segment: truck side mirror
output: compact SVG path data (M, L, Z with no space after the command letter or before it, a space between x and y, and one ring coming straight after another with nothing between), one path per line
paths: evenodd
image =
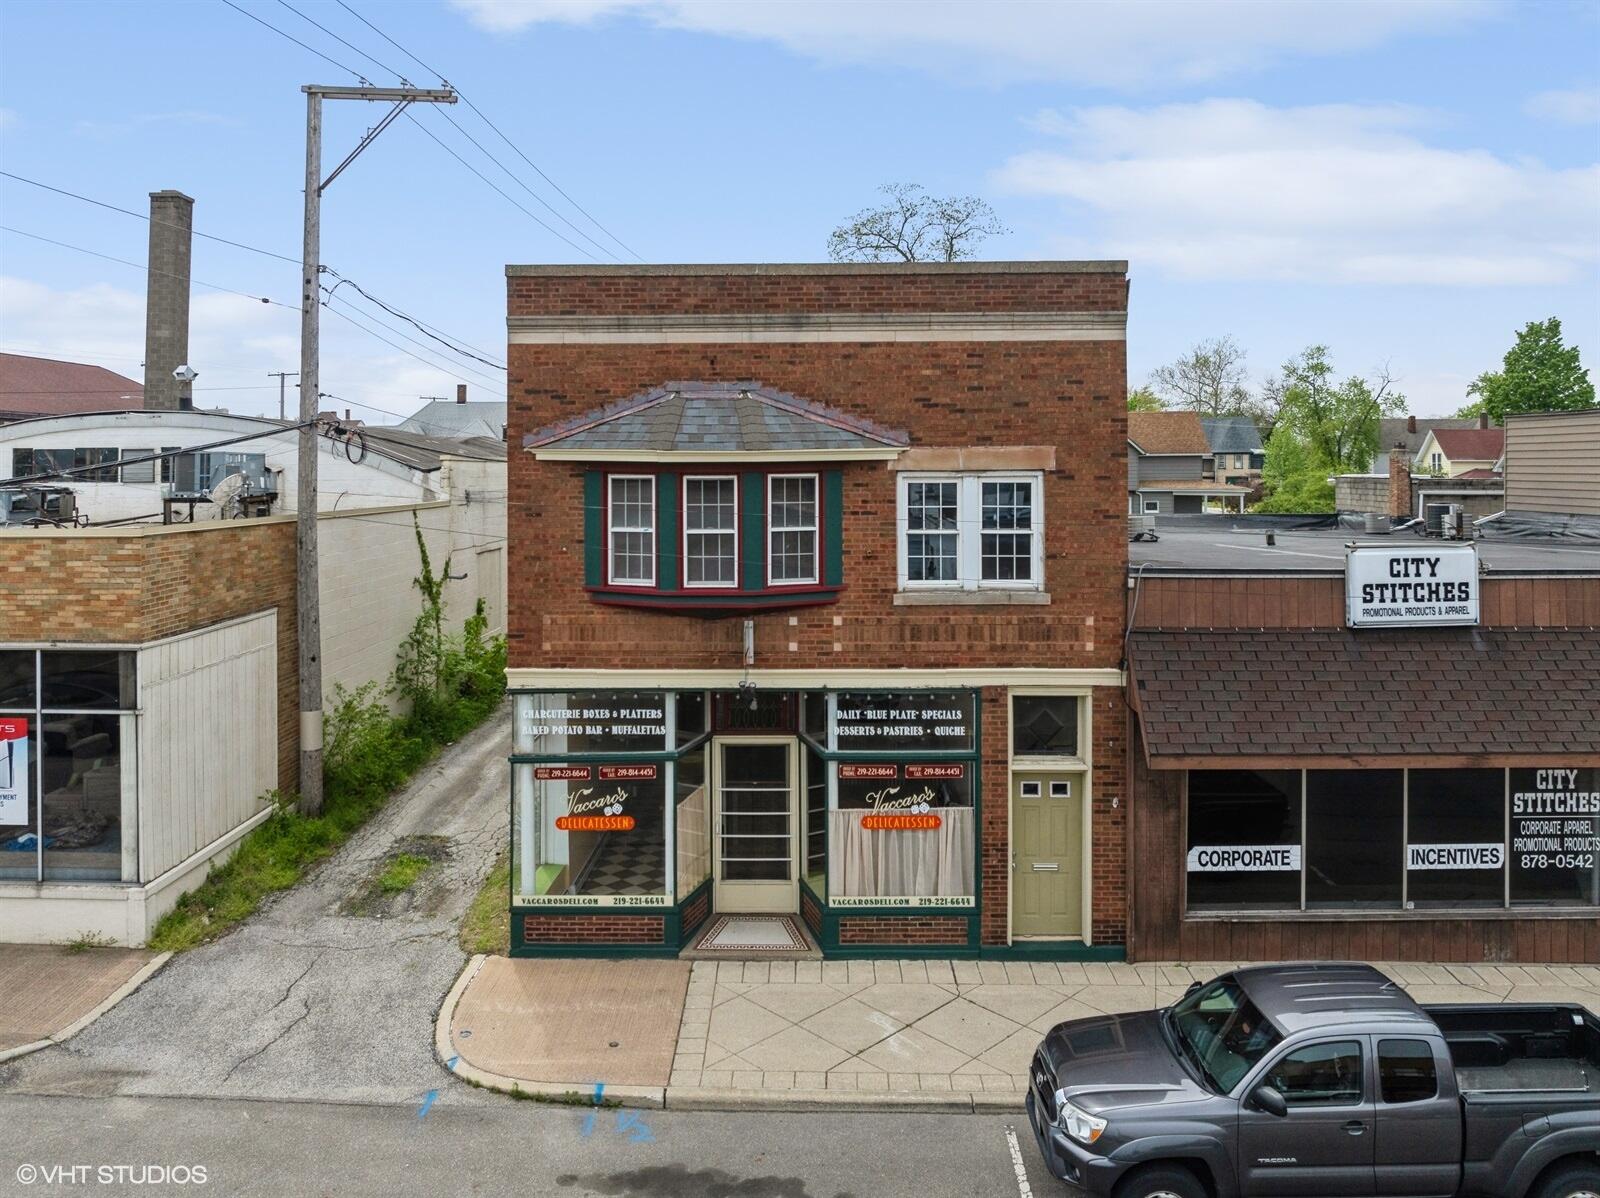
M1186 988L1184 997L1187 997L1201 988L1203 983L1197 980L1190 983L1190 985Z
M1288 1105L1283 1095L1269 1085L1263 1084L1256 1087L1249 1096L1249 1105L1263 1112L1282 1118L1288 1116Z

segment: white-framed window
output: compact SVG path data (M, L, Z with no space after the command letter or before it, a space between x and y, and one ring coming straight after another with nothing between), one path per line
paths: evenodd
M956 475L902 475L898 489L899 582L903 589L983 589L1040 590L1043 584L1042 474L983 473Z
M1160 505L1158 500L1147 498L1143 500L1143 512L1146 514L1157 514L1160 510Z
M737 479L733 476L686 476L684 480L684 586L689 587L735 587L739 584Z
M1431 469L1435 472L1442 470L1442 454L1434 451L1431 455Z
M653 476L634 476L612 475L609 479L608 514L609 538L609 577L612 585L653 586L656 580L656 518L655 505L656 481Z
M818 493L818 476L814 474L794 475L773 474L768 477L768 585L785 585L815 583L819 582Z

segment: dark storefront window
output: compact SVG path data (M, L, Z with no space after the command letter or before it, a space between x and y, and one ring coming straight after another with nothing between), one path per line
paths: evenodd
M669 749L664 691L577 691L523 696L517 707L517 752L538 755L568 755L630 752L661 753Z
M0 653L0 741L0 878L59 881L121 880L125 874L123 833L124 751L134 736L135 654L113 650L7 650Z
M675 693L675 701L676 747L682 749L705 735L709 729L707 696L705 691L680 691Z
M1502 906L1504 900L1505 822L1505 774L1503 770L1421 770L1409 771L1407 850L1407 892L1409 904L1416 907Z
M711 876L711 798L706 773L707 747L703 744L677 759L673 766L676 822L677 888L680 897L686 897Z
M1510 771L1510 897L1513 905L1579 905L1600 903L1600 769L1553 766L1539 769L1514 769Z
M1401 905L1404 861L1404 770L1311 770L1306 774L1306 902L1308 908L1397 908Z
M1191 771L1189 778L1187 854L1188 902L1189 909L1273 909L1299 906L1301 890L1301 774L1297 771L1218 771Z
M839 692L835 697L836 738L833 747L841 752L963 751L973 749L975 741L974 700L971 692Z
M805 791L804 800L805 856L804 877L812 892L819 897L824 897L826 893L828 794L828 764L818 751L809 745L804 745Z

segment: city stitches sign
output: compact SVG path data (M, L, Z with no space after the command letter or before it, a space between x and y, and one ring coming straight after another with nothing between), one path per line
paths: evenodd
M1353 546L1347 551L1346 570L1347 625L1351 627L1458 626L1479 624L1479 578L1476 546L1469 544L1423 544L1414 546Z

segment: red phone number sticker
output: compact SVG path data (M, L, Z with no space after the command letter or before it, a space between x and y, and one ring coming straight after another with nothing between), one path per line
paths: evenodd
M952 764L936 764L906 765L905 775L908 780L950 779L960 779L964 777L965 767L961 762Z
M654 780L657 776L658 767L652 763L647 765L603 765L599 767L599 776L601 780Z

